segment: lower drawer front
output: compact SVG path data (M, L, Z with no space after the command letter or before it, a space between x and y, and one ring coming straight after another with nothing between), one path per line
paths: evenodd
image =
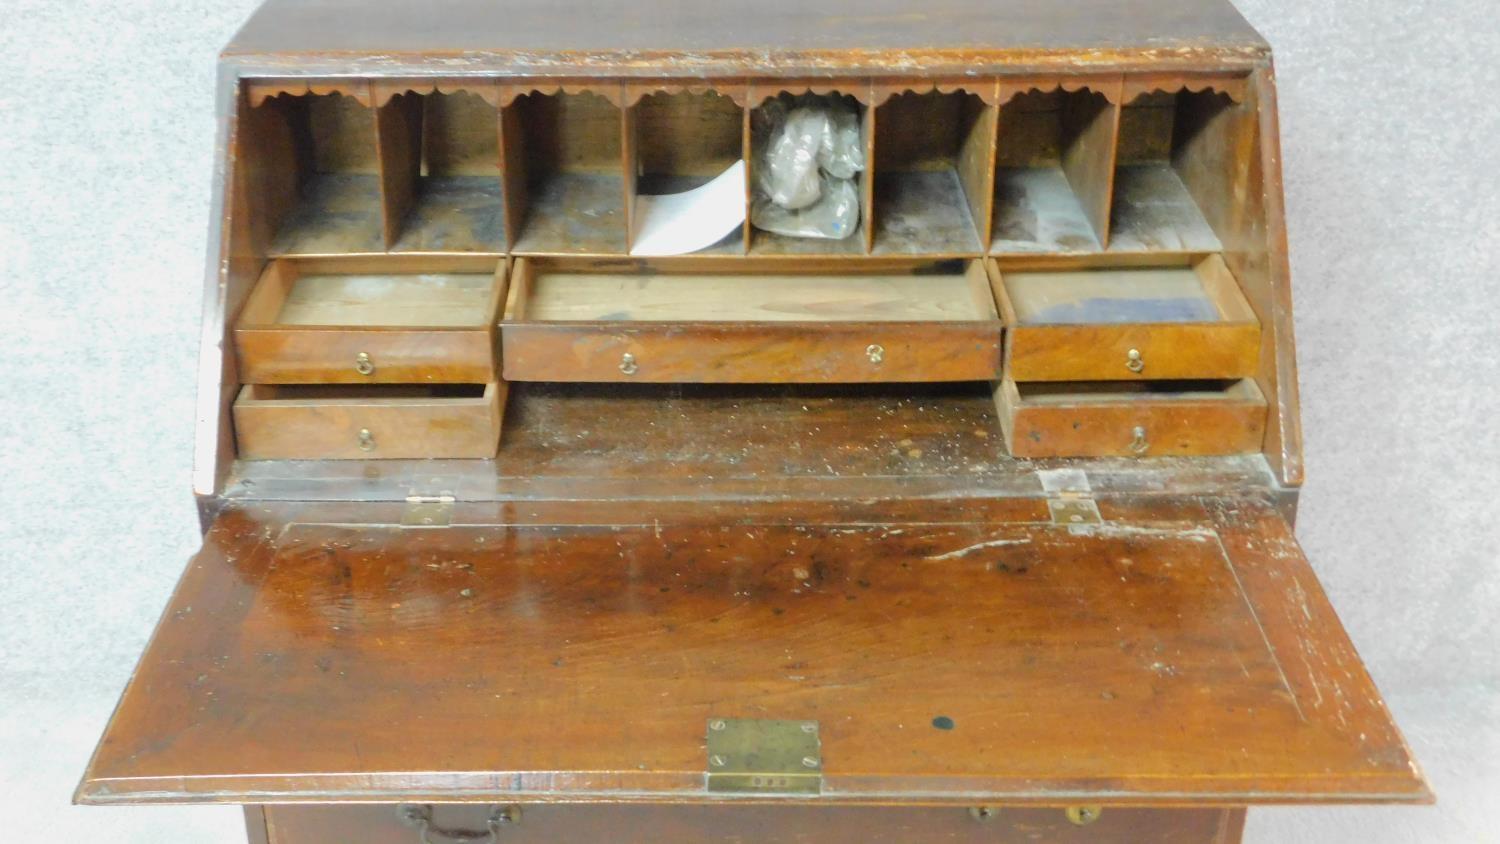
M352 459L493 458L497 450L506 384L460 388L406 386L385 388L291 387L247 386L240 393L233 410L239 456L243 459Z
M408 807L376 805L341 807L309 806L273 806L266 811L268 844L421 844L425 829L409 815L430 817L425 840L438 844L467 841L526 842L533 844L647 844L728 842L742 844L922 844L926 842L1088 842L1092 844L1226 844L1239 841L1245 812L1232 809L1105 809L1086 825L1075 824L1061 808L1005 808L980 811L956 808L754 806L542 805L503 809L505 821L490 828L498 807L471 805Z
M1016 458L1209 456L1253 453L1261 449L1266 421L1266 402L1253 381L1249 379L1221 386L1198 386L1185 390L1160 390L1161 385L1043 384L1018 384L1008 380L997 386L996 403L1009 450Z

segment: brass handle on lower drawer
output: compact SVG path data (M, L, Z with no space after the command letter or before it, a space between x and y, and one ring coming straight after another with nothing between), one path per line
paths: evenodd
M501 827L520 823L520 808L515 806L500 806L493 809L486 821L486 830L454 829L437 826L433 819L433 807L429 805L403 805L398 808L398 813L403 822L418 830L422 844L443 844L447 842L461 842L482 841L497 844Z
M1137 455L1144 455L1150 448L1150 444L1147 436L1147 432L1145 426L1138 426L1133 429L1133 438L1130 447L1131 451Z
M359 352L356 356L355 368L358 374L368 377L375 373L376 368L370 355L365 352Z
M357 432L357 440L358 446L361 451L368 452L373 451L376 446L373 432L369 429L363 428Z

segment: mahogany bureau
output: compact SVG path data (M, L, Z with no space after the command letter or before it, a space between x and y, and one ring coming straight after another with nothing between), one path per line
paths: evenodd
M269 0L222 55L220 142L207 282L195 483L205 534L86 771L76 799L89 804L243 803L252 842L1238 842L1248 806L1428 802L1432 796L1292 533L1303 469L1271 49L1225 0L670 2L598 4L573 0ZM770 188L801 120L823 127L808 177L818 204L843 196L839 231L787 231L771 218L815 216Z

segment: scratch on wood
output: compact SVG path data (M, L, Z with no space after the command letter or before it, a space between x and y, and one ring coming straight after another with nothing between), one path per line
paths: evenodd
M1078 536L1091 536L1104 538L1138 536L1183 539L1198 542L1207 542L1217 538L1216 532L1210 528L1192 527L1157 528L1126 524L1105 522L1098 524L1068 525L1069 533Z
M979 543L939 555L929 556L925 559L932 561L940 561L958 558L986 548L1030 544L1030 538L1022 538L1020 539L1009 539L993 540Z

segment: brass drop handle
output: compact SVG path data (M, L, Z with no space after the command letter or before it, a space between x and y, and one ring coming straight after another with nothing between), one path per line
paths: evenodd
M1145 364L1141 352L1137 349L1130 349L1127 354L1127 361L1126 365L1127 369L1133 373L1140 374L1145 369Z
M397 808L399 816L405 824L418 830L422 844L439 844L443 842L463 842L484 841L494 844L498 843L500 828L520 823L521 809L516 806L500 806L493 809L487 819L485 830L453 829L438 826L433 819L433 807L428 805L403 805Z
M972 820L981 823L988 823L994 821L999 815L999 810L988 806L976 806L968 808L968 813Z
M1102 813L1102 808L1098 806L1073 806L1065 809L1065 815L1070 822L1077 826L1087 826L1098 820Z
M369 428L363 428L358 431L357 437L358 445L361 451L370 452L374 450L376 445L373 433Z
M1144 455L1150 448L1150 444L1148 440L1146 428L1142 426L1138 426L1133 429L1133 438L1130 448L1133 453L1137 455Z
M628 376L633 376L638 372L639 368L635 356L630 353L623 353L619 369L624 374Z
M370 376L375 373L376 368L369 354L365 352L359 352L356 356L355 368L357 373L363 376Z
M878 344L872 344L867 347L866 352L867 357L872 364L877 365L882 364L885 358L886 351L882 345Z

